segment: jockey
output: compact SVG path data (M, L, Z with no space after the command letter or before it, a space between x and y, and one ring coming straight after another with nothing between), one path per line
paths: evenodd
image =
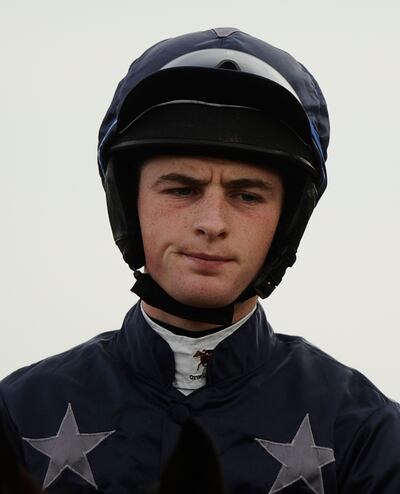
M274 332L258 301L271 295L294 260L309 218L327 186L326 163L329 138L329 119L325 99L315 78L289 54L235 28L217 28L161 41L135 60L118 86L99 131L98 163L114 239L136 280L132 290L140 298L127 314L120 330L107 332L66 352L18 371L1 382L1 407L21 461L45 493L149 493L174 450L183 426L189 418L194 419L211 438L218 456L227 494L310 492L316 494L398 494L400 490L400 409L360 373L338 362L303 339ZM206 462L198 456L199 476Z

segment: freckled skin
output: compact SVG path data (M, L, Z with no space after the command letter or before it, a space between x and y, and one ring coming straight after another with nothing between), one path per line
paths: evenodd
M249 163L209 157L161 156L151 158L142 165L139 184L138 209L146 260L146 269L165 291L177 300L186 304L201 307L221 307L234 301L254 278L261 267L271 244L280 216L283 200L283 185L280 177L270 170ZM247 313L256 301L254 297L246 306Z

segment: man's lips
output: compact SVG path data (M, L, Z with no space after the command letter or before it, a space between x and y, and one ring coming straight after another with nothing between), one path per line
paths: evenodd
M211 255L206 253L186 251L181 253L187 257L192 258L196 260L209 262L222 263L228 262L233 260L233 257L215 255Z

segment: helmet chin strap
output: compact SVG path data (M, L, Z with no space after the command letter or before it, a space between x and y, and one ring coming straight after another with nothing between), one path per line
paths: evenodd
M244 299L242 294L237 300L226 306L218 308L204 308L187 305L179 302L166 293L148 273L142 273L138 270L134 270L134 274L136 281L131 291L137 295L144 301L150 305L169 313L184 319L220 325L229 325L233 323L234 310L235 302L243 301L255 295L254 290L246 290L248 296Z

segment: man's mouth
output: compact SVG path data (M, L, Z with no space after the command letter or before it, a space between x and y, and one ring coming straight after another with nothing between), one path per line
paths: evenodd
M233 258L232 257L216 255L200 252L195 252L190 251L186 252L181 253L187 257L192 258L195 260L208 262L211 263L223 263L228 262L233 260Z

